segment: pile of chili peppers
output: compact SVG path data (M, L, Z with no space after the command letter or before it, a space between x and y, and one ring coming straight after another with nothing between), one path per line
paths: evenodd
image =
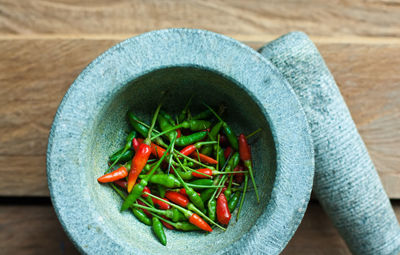
M161 103L157 108L149 125L141 121L132 112L128 112L128 119L133 129L126 138L124 147L117 151L109 157L109 167L103 176L97 179L101 183L108 183L124 200L120 211L132 210L134 216L143 223L152 227L154 233L162 245L166 245L167 241L163 226L169 229L185 231L192 231L203 230L211 233L213 226L225 230L230 221L232 213L239 203L236 219L238 220L248 187L249 178L251 179L258 202L259 198L257 187L254 178L252 166L251 150L246 138L255 134L258 130L247 136L241 134L237 137L232 128L208 105L204 104L206 110L192 117L189 107L190 101L176 118L161 110Z

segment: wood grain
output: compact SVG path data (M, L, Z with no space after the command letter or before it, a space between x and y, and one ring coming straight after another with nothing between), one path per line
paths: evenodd
M48 196L48 191L45 184L45 156L48 134L56 109L68 87L85 66L98 55L118 41L118 39L38 39L0 40L0 116L0 160L6 167L0 168L1 179L12 180L22 173L32 178L25 183L19 183L14 186L4 182L0 182L0 195L23 195ZM393 198L400 198L400 149L400 73L400 44L368 44L322 43L317 45L337 81L359 130L379 171L389 196ZM265 42L247 42L250 46L257 48ZM46 51L46 57L42 56Z
M0 33L7 34L105 34L134 34L156 29L175 27L193 27L206 29L226 34L281 34L295 30L301 30L312 35L320 35L339 36L346 35L377 36L398 36L400 32L400 4L399 0L369 1L356 0L352 1L329 1L319 0L307 1L275 0L271 1L253 0L248 1L234 0L212 0L200 1L192 0L188 1L176 0L167 1L147 0L132 1L126 0L111 1L103 0L80 1L74 0L22 0L18 1L10 0L0 0Z

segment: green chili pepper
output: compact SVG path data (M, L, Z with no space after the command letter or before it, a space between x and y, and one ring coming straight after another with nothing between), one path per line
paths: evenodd
M211 141L217 141L217 137L223 124L223 122L221 121L219 122L215 125L214 126L209 133L209 137Z
M169 123L168 119L166 119L163 115L159 115L158 117L158 121L161 131L163 131L164 132L172 129L172 131L165 133L165 137L166 135L171 142L172 140L177 133L177 132L173 130L174 128L174 126ZM155 139L157 139L156 137Z
M160 110L160 115L161 115L166 119L167 119L170 124L174 126L175 125L176 125L175 121L172 116L165 112L166 111Z
M185 121L178 125L184 128L189 129L192 131L198 131L207 129L211 126L211 122L204 120L188 120L190 121Z
M214 189L210 188L212 189L207 189L200 193L200 197L201 197L203 201L205 201L209 200L213 193L214 193Z
M182 137L177 138L175 144L178 146L186 146L194 143L199 141L203 139L207 136L207 131L202 131L200 132L194 133L190 135L184 136L180 136Z
M233 154L228 163L228 165L225 170L226 172L231 171L236 168L236 167L239 163L240 159L239 153L237 152ZM226 195L224 196L228 198L231 196L232 190L233 174L230 175L230 180L227 188L224 193Z
M227 137L230 144L233 149L238 150L239 146L238 147L238 142L237 137L232 128L224 121L221 118L211 107L205 104L204 104L215 116L221 123L222 121L222 128L224 132Z
M159 191L159 196L163 198L165 197L166 189L166 187L162 185L157 185L158 193Z
M229 200L228 205L229 211L232 212L233 212L233 211L236 207L239 201L241 193L238 191L234 193Z
M206 145L202 147L200 151L200 153L208 156L211 155L212 151L213 153L213 145Z
M200 196L198 195L196 191L187 185L183 180L177 171L175 171L175 173L183 186L185 188L187 196L188 196L190 201L198 208L202 211L204 211L205 210L204 203ZM181 165L181 167L185 168L184 167L178 157L177 159L178 161Z
M193 176L191 172L189 171L185 172L181 171L181 169L182 168L178 167L174 169L174 171L178 171L180 176L181 176L182 179L186 181L186 180L190 180L193 179ZM190 161L189 163L191 163Z
M134 215L138 220L147 225L151 226L152 224L152 220L148 218L146 214L140 209L132 208L132 211Z
M123 149L117 158L113 162L105 172L105 174L109 172L120 159L125 152L129 150L132 146L132 141L134 137L135 139L136 133L136 131L133 131L127 135L125 142L125 145Z
M198 179L196 180L195 180L189 183L190 184L197 185L208 186L212 186L214 181L211 179Z
M216 218L216 202L215 198L210 200L209 199L208 206L208 217L212 220L214 221Z
M128 150L124 152L123 153L124 149L123 148L117 151L109 157L109 161L112 162L116 161L117 159L117 163L124 163L132 159L134 154L133 151L129 150Z
M161 220L156 217L153 217L152 220L152 229L157 238L159 239L160 243L164 245L164 247L167 243L166 235L165 234L162 223L159 221Z
M220 165L224 165L226 161L225 155L224 154L224 150L217 144L215 145L214 146L214 157L217 158L218 158L219 164Z
M160 174L155 174L150 178L148 182L154 184L158 184L164 186L168 188L174 188L182 186L178 179L171 174L170 175L162 173ZM146 175L141 175L138 177L142 179L146 177Z
M161 217L160 216L153 213L151 213L153 216L158 218L161 220L166 222L171 225L176 229L184 231L194 231L201 230L201 229L194 225L186 221L178 222L172 222Z
M144 137L146 138L148 136L149 128L146 127L138 122L139 121L140 121L132 112L128 112L128 119L133 128L140 134ZM155 144L156 143L163 146L168 146L162 141L161 137L157 137L155 140ZM153 131L152 130L151 136L155 136L157 134Z
M205 110L194 116L192 116L192 120L205 119L209 118L212 114L212 112L208 109L206 110Z

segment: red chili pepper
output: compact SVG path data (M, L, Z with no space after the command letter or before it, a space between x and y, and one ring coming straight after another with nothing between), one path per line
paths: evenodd
M128 172L125 166L121 166L121 167L109 173L102 176L97 179L99 183L107 183L116 181L126 177L128 174Z
M156 208L157 206L157 208L162 210L166 210L170 209L171 206L170 205L166 203L161 200L154 198L152 198L152 200ZM169 201L168 199L164 198L163 199L163 200L168 201Z
M187 156L193 153L194 151L195 153L196 148L194 144L190 145L189 145L183 148L180 152L181 153Z
M115 184L125 189L127 188L127 181L122 179L120 180L114 181Z
M165 195L166 199L167 198L174 203L180 206L185 207L188 205L189 201L188 197L177 192L169 191L167 191Z
M163 225L168 229L173 230L174 228L172 225L162 220L160 220ZM160 217L163 217L161 218L168 219L165 215L164 215Z
M139 149L140 145L141 144L137 138L134 138L132 141L132 146L134 149L136 153L138 149Z
M181 137L181 129L178 129L176 130L177 134L177 138Z
M228 225L231 218L231 214L228 207L228 203L226 198L223 192L222 191L218 197L216 211L218 222L224 225Z
M198 215L194 213L193 213L189 219L189 222L203 230L210 232L212 232L212 228Z
M202 168L204 169L198 169L196 170L197 172L192 171L192 176L193 176L197 178L210 178L212 176L213 172L212 170L207 168ZM208 175L208 177L204 175L197 173L198 172L200 172L204 174Z
M152 215L148 210L144 209L140 209L143 210L144 213L150 218L152 218ZM145 206L148 206L146 204L139 200L137 200L138 204Z
M228 158L232 151L232 149L229 145L224 151L224 155L226 159Z
M236 173L238 174L234 174L234 178L236 183L241 184L244 180L244 173ZM244 171L244 167L240 164L235 167L234 172L239 171Z
M141 172L146 164L151 153L151 147L148 145L144 143L143 142L140 146L133 159L132 158L131 170L128 177L128 185L127 190L129 194L132 190L134 185L135 184L138 177Z
M212 164L216 164L219 162L214 159L210 157L200 153L194 152L191 155L192 157L196 159L200 158L200 161L204 163Z
M151 192L151 191L146 185L143 190L142 196L141 194L141 196L145 198L149 196L143 192L152 193Z
M240 134L239 137L238 142L239 140L239 151L240 157L242 161L246 161L251 160L251 155L249 150L249 146L247 142L246 138L244 134Z
M228 144L228 139L225 135L221 134L223 135L220 135L220 145L222 146L226 146L224 145Z
M153 143L151 143L151 154L159 158L161 158L162 157L166 150L163 148ZM139 143L143 143L144 140L140 138L138 138Z

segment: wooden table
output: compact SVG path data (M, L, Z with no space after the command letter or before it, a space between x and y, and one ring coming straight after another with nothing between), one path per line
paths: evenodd
M172 27L192 27L206 29L225 34L242 41L255 48L289 31L300 30L309 34L320 50L337 82L380 175L385 188L399 217L400 211L400 187L400 4L399 0L367 1L297 1L284 0L264 1L260 0L242 1L185 1L181 0L163 1L147 0L137 1L119 0L115 1L39 0L0 0L0 205L0 251L4 254L72 254L77 252L65 235L55 216L49 199L45 171L45 154L49 129L57 107L67 89L82 69L99 54L116 43L131 36L151 30ZM299 229L283 254L350 254L344 243L316 201L314 201L310 205Z

